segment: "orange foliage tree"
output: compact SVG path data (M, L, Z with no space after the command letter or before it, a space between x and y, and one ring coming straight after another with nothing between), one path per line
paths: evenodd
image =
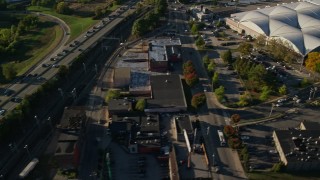
M308 54L308 57L305 62L306 68L312 71L316 71L317 64L320 64L320 53L318 52L312 52Z

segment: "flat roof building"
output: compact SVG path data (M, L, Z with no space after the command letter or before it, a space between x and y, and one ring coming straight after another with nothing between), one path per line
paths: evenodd
M273 132L273 136L276 148L279 154L281 161L286 165L286 169L290 171L301 171L320 170L320 129L316 129L312 128L314 130L307 130L309 129L303 130L278 130ZM307 127L306 123L302 123L305 125L300 125L300 127ZM315 126L319 127L319 124Z
M145 108L145 112L175 112L186 111L187 109L187 105L184 93L183 87L180 76L175 74L170 74L172 75L160 75L150 76L151 87L152 89L152 94L151 99L147 99L147 107Z
M181 58L180 52L179 49L181 46L181 42L179 38L160 38L158 39L154 39L150 41L149 42L148 58L149 60L149 70L152 71L167 71L168 69L168 62L171 61L176 61Z

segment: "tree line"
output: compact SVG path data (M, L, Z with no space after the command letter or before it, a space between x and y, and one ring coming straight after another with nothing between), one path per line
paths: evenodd
M153 30L159 25L160 17L164 16L167 9L168 4L167 4L166 0L156 0L155 3L155 9L152 11L151 11L148 13L142 18L137 19L133 24L132 29L132 35L139 37L140 37L147 33Z

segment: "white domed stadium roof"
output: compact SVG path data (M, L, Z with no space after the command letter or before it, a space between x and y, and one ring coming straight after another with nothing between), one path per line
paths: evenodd
M320 46L320 6L306 2L299 2L295 3L292 3L261 9L251 11L232 14L232 18L239 22L241 24L259 33L267 36L272 38L281 39L287 41L298 52L303 55L307 54L311 51Z

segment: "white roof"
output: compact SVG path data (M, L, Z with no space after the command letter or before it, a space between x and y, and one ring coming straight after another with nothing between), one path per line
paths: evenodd
M255 10L251 11L232 14L231 17L243 25L249 28L254 30L259 33L273 38L280 39L284 40L290 43L292 47L298 52L303 55L307 54L314 49L320 46L320 6L318 5L307 2L298 2L296 3L290 3L268 8L260 9Z

